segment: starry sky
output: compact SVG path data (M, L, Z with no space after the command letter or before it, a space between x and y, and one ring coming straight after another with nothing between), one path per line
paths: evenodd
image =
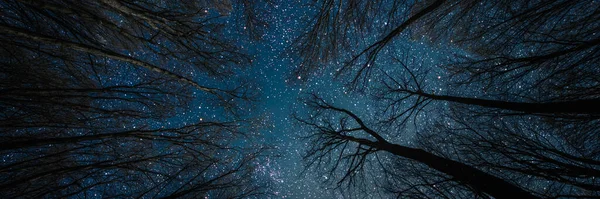
M342 196L339 190L332 189L332 184L323 184L322 181L333 182L329 176L318 174L305 169L302 157L310 143L300 138L308 133L293 119L292 114L305 114L303 103L300 98L310 93L316 93L329 101L357 112L364 118L375 119L374 108L370 101L369 88L360 92L356 92L349 88L345 81L335 75L335 69L327 69L317 72L314 76L304 77L293 73L298 66L296 61L297 57L291 49L291 45L302 31L299 27L306 26L306 22L310 20L314 12L306 1L276 1L267 7L267 12L260 14L269 25L259 41L238 41L254 58L251 68L246 72L251 79L259 84L260 97L257 108L253 113L256 117L266 117L268 122L264 123L267 127L262 133L264 143L273 144L276 150L271 151L273 157L267 157L257 167L258 172L273 181L272 188L273 198L338 198ZM421 41L411 40L407 35L397 45L399 49L411 51L410 56L419 57L421 60L413 60L415 69L417 70L432 66L441 61L443 56L439 49L433 49ZM185 113L169 120L175 123L182 121L193 121L213 111L218 115L218 110L211 110L197 101ZM439 91L443 90L443 72L435 71L429 73L431 77L426 78L431 87ZM408 133L392 140L399 143L410 143L412 135ZM226 36L235 40L235 32L245 28L230 25L226 31L232 35ZM236 13L232 13L226 20L227 24L238 24ZM380 63L382 69L393 72L396 67L388 63ZM380 72L372 76L369 82L384 78ZM373 34L368 40L373 41L379 37ZM387 28L392 27L386 23L381 24ZM421 114L422 119L426 120L427 116Z
M276 198L342 198L340 191L332 189L332 184L323 184L322 181L333 182L330 177L305 170L304 163L302 157L310 143L300 138L308 133L293 119L292 114L305 114L303 102L300 98L310 93L316 93L329 101L357 112L364 118L377 119L373 113L375 109L371 103L368 88L362 92L356 92L349 88L345 81L335 75L335 69L327 69L317 72L314 76L304 77L293 73L297 67L296 56L290 49L295 38L300 34L305 23L310 20L314 12L306 1L276 1L271 6L268 12L263 14L269 24L268 30L263 33L261 41L252 41L248 48L249 53L254 55L253 66L248 72L260 86L261 97L256 115L265 116L269 119L268 128L263 134L265 142L274 143L276 151L272 151L274 157L265 159L258 167L261 174L267 176L274 182L272 190ZM413 60L415 69L432 70L426 80L431 88L442 92L444 73L436 70L435 65L441 63L444 55L439 48L434 49L421 41L411 40L407 35L397 45L398 49L409 51L411 56L420 58L422 60ZM391 140L401 143L411 143L412 134L408 133ZM392 64L380 62L382 69L392 72L397 68ZM384 78L381 72L373 75L369 82ZM194 117L195 110L189 110L189 116ZM369 39L373 41L379 37L373 34ZM421 118L425 121L428 116L423 114ZM234 13L229 20L237 18ZM392 26L381 23L388 28Z
M299 0L275 0L258 3L256 16L267 24L257 31L258 39L250 39L247 34L252 28L245 25L245 13L237 12L240 8L221 8L204 10L206 18L216 17L213 22L220 38L229 41L242 52L251 56L251 66L247 68L234 68L233 75L221 77L200 74L187 63L176 61L185 56L185 52L172 59L159 56L151 51L162 44L144 46L140 52L135 48L107 47L125 55L159 65L165 70L191 78L193 82L218 88L234 86L241 80L246 80L257 90L258 98L254 104L241 103L243 118L259 118L261 122L253 123L250 131L257 134L258 140L245 139L231 141L244 147L266 146L270 149L253 164L258 179L269 185L267 198L347 198L355 194L345 189L334 189L339 176L329 176L323 167L306 167L302 157L314 143L302 138L312 133L308 127L299 124L293 117L313 117L304 101L309 94L316 94L331 104L351 111L373 126L388 142L411 147L419 147L417 132L431 124L443 122L441 114L449 108L447 102L435 102L410 117L408 125L376 125L382 120L397 112L384 110L386 101L374 99L384 84L403 78L407 85L411 85L418 80L426 93L470 97L501 95L503 89L512 91L507 99L524 101L529 100L516 94L536 91L539 99L547 99L544 92L527 86L527 78L512 87L505 85L488 88L476 83L455 87L449 85L457 78L442 67L455 60L457 56L472 53L458 47L453 38L434 40L436 32L427 35L420 31L429 27L418 23L395 37L377 54L378 58L369 63L361 55L356 63L345 65L345 61L377 41L413 14L415 7L395 5L396 1L377 1L383 12L372 13L364 32L348 30L348 46L340 49L336 58L318 63L316 69L302 72L303 57L297 51L298 38L309 29L317 12L311 1ZM196 122L226 120L231 119L222 108L204 100L211 98L211 93L179 85L182 94L193 97L190 103L178 108L173 115L141 120L122 125L123 129L178 127ZM105 74L98 78L101 86L120 85L132 85L148 76L160 77L166 73L156 73L133 64L106 59L91 59L90 63L83 61L83 68L94 68L96 64L119 67L107 67ZM21 4L17 2L0 2L3 13L1 25L34 30L38 28L7 16L20 16L11 6ZM356 71L354 67L364 63L371 73L362 76L359 84L351 84ZM108 102L100 102L102 108L117 108L131 106L147 111L144 105ZM373 177L367 178L367 190L379 183L374 179L383 178L381 170L373 170ZM3 152L2 161L7 164L25 157ZM521 56L528 54L528 49L516 47L505 51ZM373 188L365 197L370 198L384 198L388 195L379 195L381 190ZM389 165L396 160L392 155L382 153L383 162ZM61 37L72 39L68 32L59 28L55 33ZM109 39L98 35L93 35L92 41L101 43ZM12 32L3 30L1 39L11 38ZM101 192L89 191L88 195L98 197ZM75 162L85 162L87 157L77 157ZM126 142L116 141L115 145L125 147ZM40 30L55 30L40 24ZM156 144L156 150L163 150L164 145ZM388 12L399 15L387 19ZM418 75L412 80L407 71ZM115 20L121 17L109 15L108 19ZM166 87L177 81L168 79ZM236 159L231 156L223 155L222 159ZM117 118L105 120L117 124ZM144 144L141 140L131 142L140 145ZM165 1L159 1L165 7L169 7ZM57 63L57 68L68 67ZM57 44L48 44L49 50ZM81 135L75 130L69 133ZM120 26L126 24L121 19ZM489 42L483 37L482 42ZM409 0L407 4L416 3ZM105 172L103 176L111 176Z

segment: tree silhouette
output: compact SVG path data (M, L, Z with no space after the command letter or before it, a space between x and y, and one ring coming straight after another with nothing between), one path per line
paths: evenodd
M522 198L538 198L517 186L500 178L496 177L467 164L433 154L423 150L390 143L374 130L368 127L362 119L350 111L330 105L314 94L311 99L306 101L307 105L313 109L312 117L305 119L296 117L298 121L305 125L315 132L307 137L313 145L308 151L306 158L310 164L321 161L332 152L339 153L332 166L327 165L324 167L333 167L332 170L336 170L338 166L347 167L340 182L353 177L360 170L364 168L367 157L379 151L383 151L424 164L433 169L451 177L453 181L459 182L479 193L497 198L510 198L516 196ZM332 121L331 118L339 118L338 121Z
M437 0L428 4L414 13L406 13L405 7L414 8L415 5L393 1L380 0L376 1L346 1L327 0L319 1L313 5L319 11L310 22L307 29L297 38L292 48L300 58L299 67L295 70L295 75L310 77L314 73L327 64L344 62L341 67L337 68L337 75L348 73L354 74L351 84L355 86L365 82L371 74L371 70L379 53L404 31L422 18L426 17L445 4L446 0ZM371 41L364 35L376 31L388 32ZM365 48L357 51L357 46ZM364 47L364 42L371 42ZM347 55L350 48L350 56ZM383 23L384 27L379 27ZM395 27L390 27L397 23ZM358 69L353 68L358 65Z
M593 105L597 99L550 102L519 102L444 95L423 92L429 87L421 83L419 76L404 67L409 75L403 78L393 78L389 74L375 95L375 99L383 104L381 124L392 126L403 126L411 122L410 118L417 120L422 119L419 115L440 118L419 126L419 147L448 158L458 159L480 167L499 176L520 180L527 179L528 183L537 184L545 189L538 191L550 197L595 197L597 191L598 151L598 114ZM424 112L437 112L441 114L424 114ZM418 122L412 121L415 126Z
M353 79L349 83L356 86L365 83L372 74L380 53L394 48L393 41L402 40L401 35L409 35L416 39L428 39L438 44L459 47L470 55L458 54L455 64L449 66L449 70L457 76L456 81L468 86L471 82L483 82L488 91L506 92L517 85L511 79L527 79L536 78L537 84L528 84L519 86L531 88L544 86L555 91L568 92L575 98L580 97L576 94L581 86L573 87L573 77L580 76L594 82L596 78L588 75L596 73L595 68L585 67L586 64L596 60L598 41L594 33L597 32L597 1L559 1L548 3L539 1L518 3L510 1L423 1L412 4L402 4L395 1L319 1L312 6L318 11L293 46L301 60L296 74L308 77L315 72L331 66L340 74L349 73ZM592 89L585 87L580 90Z
M251 21L240 19L239 23L255 25L250 35L262 29L265 23L257 20L254 2L245 2L234 8L232 4L241 2L217 1L177 1L166 4L154 1L120 1L111 0L92 2L70 1L8 1L0 2L0 57L0 138L2 162L0 166L0 192L2 197L85 197L97 195L104 197L206 197L241 198L264 193L264 184L255 180L253 165L264 153L263 147L252 144L256 131L256 119L250 119L246 114L256 97L256 86L242 78L233 78L251 62L249 55L221 35L226 25L220 18L241 8ZM209 113L201 113L205 118L182 122L172 118L185 111L194 99L199 99L203 106L213 107L215 116L209 118ZM242 140L249 145L240 144Z
M40 138L24 140L14 140L2 148L3 153L8 152L14 161L5 162L2 167L3 182L0 186L5 197L43 196L60 197L75 196L79 194L99 194L103 197L121 197L125 196L142 197L191 197L216 196L221 192L228 192L220 194L236 194L229 197L243 197L261 193L261 186L252 180L253 170L252 164L262 153L261 149L234 147L229 143L246 136L238 129L239 122L223 123L202 122L178 128L140 129L107 133L107 128L98 133L91 129L88 135L65 137Z
M436 17L428 18L415 26L414 34L423 36L437 42L450 43L468 51L469 55L460 55L454 64L448 67L451 72L458 77L455 83L470 84L478 82L490 93L517 95L525 95L526 90L552 90L552 95L546 96L537 92L535 97L557 100L553 93L567 99L581 99L587 97L578 94L582 92L590 96L596 95L597 78L593 77L598 71L588 65L598 60L598 39L595 33L598 29L597 18L597 2L589 1L574 2L570 1L516 3L505 1L493 2L473 1L450 8L437 10Z
M368 85L363 91L373 95L371 104L379 109L375 112L353 111L373 115L373 121L358 121L357 114L329 104L317 97L310 99L308 105L314 108L308 116L299 118L302 124L311 128L309 139L313 144L307 155L309 165L330 168L330 176L339 176L339 184L351 185L369 173L374 184L399 197L443 197L448 198L503 197L492 191L483 189L484 182L474 184L443 170L455 167L450 163L429 164L419 158L431 156L460 163L464 167L477 170L468 173L479 176L479 172L497 178L509 186L536 197L598 197L598 166L600 143L598 139L598 81L598 45L596 32L600 29L597 20L599 3L591 1L522 2L518 3L506 1L422 1L409 6L407 10L395 12L399 7L389 2L377 1L378 6L366 7L366 11L388 14L370 14L374 21L365 27L355 26L364 35L378 35L374 38L366 38L334 31L326 33L329 38L355 37L363 42L335 52L335 57L320 63L319 69L301 65L299 71L325 70L330 67L349 76L340 79L353 86ZM430 70L435 66L421 67L419 57L411 57L411 51L395 46L406 39L425 41L435 49L444 48L453 50L448 60L440 62L442 73L449 73L449 80L441 84L432 84ZM416 133L415 144L404 146L415 150L419 157L408 156L377 144L389 140L402 140L407 131ZM307 35L326 34L324 30L343 28L346 22L322 23L310 23ZM316 15L334 17L333 10L323 5ZM395 21L395 28L378 28L376 21ZM303 34L298 45L305 47L307 36ZM313 53L328 49L315 44ZM299 57L315 62L310 53ZM332 6L343 11L356 8ZM386 151L392 154L382 155L378 151ZM486 183L493 183L497 180L485 179ZM342 174L334 173L344 167Z

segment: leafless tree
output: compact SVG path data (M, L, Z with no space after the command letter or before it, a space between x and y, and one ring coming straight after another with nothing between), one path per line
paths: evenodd
M372 1L354 0L346 1L327 0L314 2L313 7L317 11L314 17L307 25L307 29L302 32L292 47L296 54L300 56L300 62L295 74L309 78L313 74L332 65L336 67L337 75L350 73L352 77L350 83L354 86L365 83L372 72L372 67L381 51L396 39L407 29L415 23L441 7L446 6L447 1L441 0L430 2L427 6L416 8L412 3L396 1ZM370 35L375 32L377 36L374 40ZM412 13L410 8L419 10Z
M507 92L514 95L524 94L516 91L526 92L533 88L551 90L563 97L578 98L586 98L577 93L584 91L589 95L596 95L597 78L593 77L598 71L589 66L598 59L598 37L595 32L600 28L597 24L599 3L592 1L561 1L549 2L537 1L516 3L507 1L466 1L456 6L438 10L435 18L424 18L413 33L437 42L457 46L469 52L460 56L453 65L447 66L457 77L457 83L466 84L481 82L486 91L501 94ZM551 99L557 96L545 96ZM537 95L544 95L539 93L529 93Z
M550 3L542 1L532 1L517 3L510 1L422 1L411 4L402 4L395 1L316 1L314 8L316 12L314 19L307 24L307 28L298 38L293 47L301 58L296 74L309 78L313 72L333 68L339 74L347 74L351 77L346 82L354 86L366 84L368 79L372 77L378 61L386 65L389 56L383 56L384 50L393 52L394 43L408 39L400 35L407 35L417 40L430 40L435 45L461 49L466 53L459 53L447 68L454 76L455 83L483 90L488 94L509 94L526 98L533 94L537 97L556 100L559 96L546 95L542 92L529 93L526 89L541 88L561 93L561 100L583 98L580 92L597 93L596 67L587 66L597 61L598 3L594 1L557 1ZM577 79L584 79L590 84L576 84ZM400 54L408 54L401 49ZM474 81L480 83L473 86Z
M328 175L336 176L336 171L343 170L338 183L349 181L351 185L355 179L360 173L370 169L367 165L367 161L376 161L369 157L379 153L386 152L402 158L410 160L423 165L446 176L447 180L459 183L472 190L472 194L476 195L489 196L496 198L510 198L516 196L522 198L537 198L539 194L531 193L511 181L487 173L470 164L443 157L418 148L414 148L388 142L383 135L369 127L359 116L348 110L331 105L316 95L312 95L305 103L311 110L309 118L295 117L301 124L307 126L311 132L306 138L311 145L305 157L310 167L314 165L325 168L325 171L329 171ZM415 169L409 167L404 169L408 170Z
M374 91L372 105L379 108L376 112L362 113L372 115L371 129L386 140L396 140L410 130L417 134L418 143L413 146L433 155L462 163L490 175L495 176L538 197L597 197L598 147L598 99L598 41L598 3L591 1L531 1L518 3L506 1L422 1L408 6L406 10L373 19L396 19L395 28L355 28L364 35L379 35L375 39L349 38L358 36L326 30L344 26L344 22L328 23L309 23L307 34L322 34L334 39L341 38L352 41L365 39L364 43L350 45L342 50L330 51L331 44L311 45L307 35L301 36L299 46L317 48L310 53L300 55L304 59L318 64L319 68L300 65L300 70L313 71L331 67L349 75L341 80L352 85L366 84L368 78L375 79L368 91ZM309 162L331 168L348 167L344 175L337 175L340 182L352 182L352 178L361 177L356 171L369 170L386 190L399 196L453 198L485 196L480 189L465 184L454 176L409 158L378 157L377 152L383 150L366 144L381 140L364 128L347 110L329 105L317 97L308 104L316 110L300 120L312 129L311 140L314 146L308 153ZM403 49L385 52L395 47L393 42L402 42L402 35L437 46L446 46L456 51L453 57L442 64L443 72L450 74L450 80L434 86L427 68L418 68L414 63L395 57L411 57L410 52ZM360 10L345 5L349 0L334 6L321 6L316 18L335 18L335 10ZM396 4L377 2L381 7L373 7L380 13L390 13ZM335 53L333 59L318 62L320 49ZM340 112L337 117L323 112ZM363 169L369 165L375 165L376 169Z
M427 92L429 88L422 80L426 74L413 73L404 62L398 62L406 77L388 74L376 90L372 104L380 107L378 112L367 113L377 115L370 128L355 114L345 109L333 106L315 95L305 103L313 109L306 118L298 118L302 124L311 128L311 134L307 137L312 147L307 154L308 165L327 168L329 176L338 176L339 184L354 185L364 179L366 171L372 176L389 176L371 178L389 192L400 196L423 197L469 197L483 193L490 194L435 166L445 167L453 164L440 162L428 164L412 156L391 151L377 143L389 143L385 138L394 140L403 135L402 131L411 130L416 131L418 144L414 146L424 153L448 160L456 161L470 168L502 180L536 196L543 197L597 197L599 145L598 134L598 111L593 108L597 99L550 102L522 102L447 95ZM376 156L378 151L386 151L402 158ZM408 123L418 127L408 129ZM336 173L342 167L343 174Z
M256 98L256 86L237 75L252 62L248 54L221 35L226 27L219 18L243 8L245 14L257 15L253 2L205 1L178 1L172 2L112 0L88 2L67 1L8 0L0 2L0 77L0 155L1 197L84 197L98 195L105 197L173 197L194 198L206 196L214 197L241 198L264 193L264 186L255 180L253 165L264 153L263 147L251 143L255 136L254 119L247 118L246 112ZM177 122L172 118L186 111L193 99L200 99L202 105L213 108L216 115L193 121ZM248 16L249 23L240 18L239 23L256 25L251 35L265 26L256 16ZM240 140L247 142L249 146L239 145Z
M182 82L214 96L225 103L231 98L246 98L244 91L209 86L205 80L201 83L194 79L218 79L229 75L250 63L250 57L219 34L224 26L215 19L232 11L231 2L227 1L210 2L181 2L165 5L149 2L109 1L96 2L60 1L9 1L3 6L2 39L7 49L21 49L35 53L50 54L59 60L82 61L92 64L98 59L105 59L145 69ZM73 57L68 60L63 57Z
M116 130L112 132L100 132L96 129L82 130L78 136L53 136L3 141L2 154L5 158L1 168L3 182L0 186L3 197L40 197L44 196L61 197L96 194L103 197L186 197L186 198L228 193L240 197L263 193L259 182L253 182L253 162L262 156L262 149L236 147L231 143L248 137L241 131L239 122L200 122L179 128L165 128L151 129L147 127L140 127L134 130Z
M382 137L397 138L407 134L401 131L416 131L418 143L417 147L434 154L450 159L460 161L516 184L522 184L534 193L546 197L597 197L598 159L600 144L598 138L598 111L593 108L598 99L575 99L571 101L543 102L524 102L435 94L425 82L422 77L427 75L412 72L404 62L398 62L406 77L399 75L388 75L375 92L372 104L380 107L378 112L369 113L376 114L373 128L387 133ZM388 176L394 176L388 179L376 179L383 182L385 190L404 196L425 197L450 197L471 189L462 187L454 179L439 172L431 172L422 166L396 160L391 168L385 168L385 164L379 165ZM408 124L416 126L411 129Z

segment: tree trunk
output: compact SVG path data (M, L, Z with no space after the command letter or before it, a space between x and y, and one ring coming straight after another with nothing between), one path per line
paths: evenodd
M490 108L495 108L515 111L527 113L552 114L579 114L600 115L600 99L590 99L559 102L536 103L512 102L472 98L459 97L443 95L436 95L420 92L411 92L413 93L431 99L458 103L463 104L475 105Z
M389 152L395 155L411 159L424 164L433 169L451 176L453 179L470 187L477 191L480 191L498 199L507 198L505 199L522 198L539 198L524 190L502 179L489 174L466 164L442 157L433 154L420 149L412 148L394 144L384 141L373 142L365 139L355 138L349 138L349 140L381 150Z

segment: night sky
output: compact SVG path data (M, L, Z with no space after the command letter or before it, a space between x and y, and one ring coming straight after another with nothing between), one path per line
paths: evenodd
M317 174L310 169L306 170L302 158L310 143L300 138L308 133L291 116L295 113L301 115L306 114L304 105L299 98L309 93L315 93L339 106L349 108L367 119L376 119L370 99L368 87L359 92L352 90L343 79L335 75L336 69L326 67L307 77L293 74L294 70L298 68L297 55L291 49L292 44L299 35L315 13L307 1L276 1L264 6L264 10L257 15L269 24L258 40L249 40L242 35L246 29L238 20L242 17L240 13L233 12L218 19L226 25L223 37L233 41L244 51L253 56L252 66L241 73L237 74L258 84L260 97L254 109L248 108L251 116L267 118L261 131L262 141L275 148L268 152L273 156L264 158L256 164L257 174L271 181L272 186L269 190L273 198L342 198L341 191L332 189L335 182L330 176ZM199 97L185 110L168 119L146 125L153 127L169 127L212 118L219 118L222 110L213 108ZM432 48L422 42L405 35L394 44L400 49L410 51L410 56L419 57L414 63L416 69L429 70L424 67L436 66L443 56L439 48ZM133 79L130 73L146 74L148 70L129 69L117 72L119 76L110 78L116 83ZM433 71L428 79L433 88L442 92L444 88L437 86L444 82L444 74ZM159 60L152 53L123 51L127 54L151 60ZM412 134L409 130L401 136L389 139L400 143L411 143ZM389 63L381 62L381 69L392 73L396 67ZM185 73L187 69L178 68L177 65L162 65L168 70ZM364 38L364 44L376 40L380 35L373 34ZM376 73L367 80L375 82L384 77L381 73ZM385 31L393 26L382 20L378 25ZM202 96L203 92L193 91L193 96ZM211 82L201 79L207 77L199 76L203 78L193 79L198 82ZM426 120L427 116L423 113L422 119ZM92 192L91 196L99 196ZM330 184L323 184L326 180ZM9 159L13 156L4 156Z
M302 157L310 143L300 138L308 133L292 118L292 113L305 114L303 104L299 98L309 93L316 93L342 106L351 108L362 113L364 117L375 117L368 113L374 111L368 101L370 97L363 92L353 94L343 82L335 79L334 71L321 71L313 77L304 77L292 74L297 67L294 62L295 56L290 50L292 43L300 32L300 28L314 13L305 1L277 1L268 7L268 13L261 13L269 24L268 30L262 35L261 40L243 44L254 57L252 68L247 71L252 80L259 83L261 94L258 109L254 114L268 118L267 129L263 131L264 141L275 146L275 150L270 152L275 156L266 158L257 168L260 174L267 176L273 183L272 192L276 195L272 198L341 198L340 192L332 189L331 184L324 186L321 182L327 180L331 181L330 177L311 173L309 169L306 173ZM426 48L424 43L414 43L406 44L421 55L429 57L436 52ZM205 113L206 108L198 110L194 108L202 105L194 105L181 120L188 121L201 117L198 113ZM230 17L228 23L235 24L236 14L232 13ZM228 28L240 28L234 26ZM429 59L433 62L433 58Z
M257 57L249 72L260 85L262 93L260 102L259 115L266 115L271 123L269 129L264 132L265 141L269 143L275 143L277 150L272 152L279 157L269 158L259 166L261 174L268 175L274 183L273 191L277 196L273 198L337 198L342 197L340 190L334 190L331 183L335 183L329 176L316 174L309 169L306 173L302 157L310 143L302 139L308 132L300 126L292 117L292 113L306 114L305 108L300 98L310 93L315 93L336 104L356 112L366 119L379 119L376 115L372 114L375 110L370 101L369 87L360 92L356 92L349 88L345 81L336 76L334 69L329 69L324 66L324 70L316 72L314 76L304 77L297 75L293 75L293 71L298 67L294 61L296 55L290 51L290 47L299 33L301 29L314 13L305 1L284 1L274 3L271 10L265 16L270 25L269 30L261 37L265 41L253 42L249 50ZM399 49L409 52L408 56L419 57L420 60L414 60L414 67L418 70L431 70L426 81L431 88L441 92L445 76L436 66L443 61L443 52L448 49L433 48L420 41L416 41L405 35L399 42L394 44ZM411 143L412 134L409 129L404 135L390 139L399 143ZM381 62L381 68L392 73L397 67L392 64ZM375 73L372 78L373 83L384 76L380 73ZM373 41L379 37L374 34L366 39ZM427 114L421 114L420 119L427 120ZM381 23L386 29L392 26ZM321 183L325 181L330 183L325 185ZM194 110L189 110L192 116ZM376 194L369 197L377 197Z
M598 57L600 57L598 47L600 44L596 38L600 25L595 23L581 27L592 27L589 30L583 28L569 31L569 20L580 20L577 16L559 22L547 22L553 25L541 25L538 30L551 32L548 35L557 34L568 39L557 39L543 34L528 32L527 40L520 41L520 37L511 31L517 31L513 27L485 26L496 22L494 17L502 18L510 15L503 12L501 8L485 2L478 3L484 14L469 9L465 13L477 16L468 16L467 22L476 24L467 28L461 26L461 21L454 24L457 29L440 27L449 24L456 13L450 11L450 7L439 7L440 16L448 14L443 20L436 21L435 17L416 22L394 37L377 52L376 59L368 60L367 54L360 54L360 50L367 49L416 13L420 9L432 1L404 2L406 5L396 4L398 1L375 1L381 12L369 13L366 25L348 19L345 45L339 45L337 51L325 52L324 55L331 55L333 58L319 57L317 62L299 54L297 42L302 42L315 21L319 5L311 5L315 1L289 0L277 0L252 4L257 11L256 16L262 23L257 32L251 32L254 27L246 27L246 14L238 11L245 9L241 4L233 4L233 8L227 8L227 3L222 7L203 10L205 15L200 19L215 17L209 27L200 34L208 38L217 34L218 39L223 39L239 49L240 52L248 54L251 60L247 68L238 68L235 60L216 70L233 68L234 72L223 76L209 75L210 69L204 71L193 68L193 62L202 59L192 55L190 58L186 52L175 52L173 57L169 57L169 48L179 45L167 37L161 39L160 31L157 30L156 35L149 34L142 27L140 30L131 30L131 34L140 34L140 37L157 42L146 46L129 46L125 41L122 46L110 46L105 43L113 38L105 38L100 34L92 34L96 29L90 28L90 38L70 34L69 30L64 30L58 21L57 25L31 25L26 21L44 19L49 21L55 20L54 11L70 16L71 11L59 9L45 4L44 9L49 9L51 14L32 15L31 19L22 16L29 16L18 12L20 6L31 7L35 10L43 4L28 2L0 1L0 28L10 27L0 31L0 41L17 41L9 44L23 48L28 59L47 61L48 64L55 66L47 71L40 69L43 65L30 67L55 76L68 76L55 83L60 86L66 82L78 82L77 75L71 77L68 74L76 74L66 69L71 69L73 63L81 64L74 70L82 74L96 74L95 79L84 85L71 85L76 88L121 86L120 85L130 86L144 81L146 78L155 78L161 81L149 83L155 87L181 93L157 94L155 96L149 88L151 94L128 96L128 93L103 98L101 94L89 94L102 100L81 103L95 104L102 110L129 109L141 110L142 113L148 112L148 118L129 120L127 115L113 118L90 119L73 116L75 119L88 122L76 127L59 126L43 127L31 130L31 127L11 127L12 116L2 114L2 129L13 134L6 133L0 136L2 144L13 141L28 144L28 138L34 141L31 148L20 149L19 146L0 150L3 164L1 178L7 180L11 178L9 175L19 175L27 170L10 171L14 163L28 158L26 155L53 151L57 145L60 150L61 144L71 147L81 145L93 150L88 157L85 150L73 154L85 154L70 157L73 163L89 162L112 158L114 155L118 160L129 154L144 156L149 154L135 154L137 150L147 152L155 150L156 154L178 154L187 150L171 146L168 142L152 141L160 136L178 135L177 130L171 130L184 125L210 123L211 121L239 120L246 122L244 119L259 118L252 121L250 127L240 125L242 129L252 133L239 137L232 131L231 140L228 140L229 133L224 133L224 138L205 138L217 140L228 146L217 146L206 150L220 160L235 162L244 159L234 150L265 147L269 150L252 161L254 172L252 179L260 182L259 185L268 185L267 194L256 198L389 198L395 196L381 188L386 185L392 186L395 182L382 181L393 178L386 174L408 175L406 178L396 176L396 179L406 180L406 184L423 181L415 180L420 171L434 171L434 170L416 162L407 161L390 153L376 152L377 156L371 154L366 163L368 171L364 179L366 184L360 184L361 187L346 186L347 180L337 185L340 178L346 170L343 164L333 172L326 170L333 165L306 166L307 162L302 158L315 143L303 137L315 134L315 129L299 122L296 118L315 118L329 120L344 127L345 123L334 114L312 115L319 112L311 111L306 101L312 93L336 107L346 109L362 118L375 131L379 132L387 142L408 147L419 148L445 158L459 160L473 158L492 159L494 154L476 147L486 148L472 136L461 140L459 137L464 129L461 125L480 124L487 134L481 136L484 139L494 140L508 148L516 145L518 151L520 144L505 143L501 136L495 137L494 130L502 131L485 125L493 126L507 123L523 128L505 127L514 131L522 131L527 133L514 133L515 143L523 140L543 140L539 146L560 148L556 155L560 166L563 161L578 169L579 159L573 158L575 163L560 155L571 154L585 161L595 161L596 166L583 165L587 169L599 172L596 143L600 143L593 137L598 134L597 126L598 113L593 112L581 114L578 112L539 113L504 109L491 106L483 108L462 101L455 106L451 100L430 100L430 98L419 96L426 92L432 96L459 96L464 98L488 99L534 104L534 103L566 102L585 98L597 101L599 80L593 74L598 74L600 67L597 67ZM65 128L66 136L77 136L98 135L88 132L86 128L106 124L108 127L98 134L118 132L124 129L171 129L164 133L159 130L150 132L152 136L130 139L107 141L107 143L77 139L75 143L46 143L35 138L41 131ZM575 194L581 188L571 184L566 186L538 176L522 180L520 174L509 173L508 177L516 180L511 182L530 182L524 187L538 194L553 186L561 186L556 193ZM257 98L255 102L237 101L238 99L224 99L219 90L235 86L243 80L249 82L250 88L256 89ZM161 175L162 170L166 173L180 170L184 173L168 180L195 179L193 170L186 170L188 165L171 168L163 165L144 167L149 173L157 174L151 177L160 184L168 174ZM160 66L164 71L151 66L142 66L131 61L109 58L111 54L94 54L81 49L83 47L64 44L69 42L98 45L98 49L113 50L113 54L120 54ZM492 64L498 68L491 67L490 71L499 73L500 78L491 77L485 80L487 73L479 77L466 77L465 74L477 73L480 69L466 70L460 72L445 69L455 69L466 65L460 65L459 61L483 59L476 63L485 66ZM165 115L152 115L152 108L161 107L152 102L146 104L135 101L155 97L170 103L179 100L177 94L185 95L182 99L190 99L190 104L183 103L172 110L164 110ZM134 182L121 186L121 183L103 185L103 191L87 190L73 195L78 197L102 197L106 191L129 193L128 188L145 183ZM10 81L1 81L1 92L16 95L15 99L20 99L19 86L32 89L42 88L42 94L47 94L43 89L52 88L52 82L47 83L40 80L41 86L25 81L12 89ZM14 60L8 56L13 51L4 49L1 60L4 68L0 71L1 78L15 74L27 76L29 73L36 74L27 70L21 74L13 63ZM587 131L593 141L560 134L563 127L565 129L581 124L583 127L576 132ZM113 172L94 172L80 179L83 185L90 185L96 182L90 179L110 179ZM419 90L392 107L387 100L401 98L404 91L399 91L400 94L384 93L393 89L400 89L405 85L407 90ZM11 97L0 98L1 111L14 113L16 115L29 110L19 110L18 105L10 105ZM519 76L522 69L506 69L512 67L514 63L527 63L524 66L544 66L523 73L526 75ZM567 183L584 182L590 184L598 183L599 178L586 178L582 180L577 177L568 178ZM455 38L468 38L470 33L481 31L487 34L472 41L456 41ZM129 22L120 20L115 27L101 25L98 27L113 31L127 26ZM228 167L208 167L207 178L226 170ZM224 105L216 103L240 103L240 110L229 112ZM333 156L352 153L351 149L334 149L330 155ZM104 156L102 153L110 149L117 148L115 151L131 148L133 150ZM579 61L578 58L585 61L577 62L572 67L563 70L560 65L571 60ZM505 171L488 169L485 164L479 165L483 171L490 172L498 176ZM449 188L447 192L453 194L459 189L460 193L467 193L466 197L475 190ZM157 196L168 193L168 190L178 186L165 186L163 190L151 192ZM321 32L318 42L329 42L327 31ZM390 119L404 110L419 110L399 117L400 119ZM64 40L41 39L45 35L55 34L57 38L63 37ZM122 19L123 15L107 14L106 17L112 20ZM227 58L227 53L219 54L214 63L221 63L220 60ZM502 33L487 33L486 29L508 30ZM410 108L410 104L425 99L426 103ZM463 10L465 5L453 1L449 3ZM152 29L155 24L141 23L138 26ZM133 102L112 100L119 97L131 98ZM555 157L553 153L542 152L541 157ZM586 14L585 6L571 5ZM589 82L578 83L573 77L581 77ZM367 135L357 135L365 141L374 138ZM178 162L177 157L166 161L165 165ZM356 71L362 66L369 72L360 74ZM179 84L188 80L201 86ZM155 2L169 9L168 1ZM66 184L71 182L70 179L61 179L56 182ZM198 87L207 86L217 90L206 91ZM207 51L220 48L220 46L206 46ZM34 101L25 97L24 104L33 103L37 107ZM437 171L428 174L449 177ZM485 60L486 56L501 56L496 59ZM44 139L65 136L50 134ZM112 1L104 1L102 5L110 7ZM473 148L464 148L461 144L472 144ZM564 29L556 28L560 34L552 32L555 25ZM328 48L315 46L315 52ZM71 27L85 26L85 20L81 20L83 25L77 24ZM597 2L590 2L591 7L598 7ZM540 42L529 47L526 42ZM355 56L358 57L355 62L347 63ZM258 34L254 39L248 37L249 34ZM94 148L95 143L107 148ZM204 146L191 150L204 151ZM515 58L506 62L501 61L508 57ZM571 12L556 12L570 16ZM524 42L513 46L509 42ZM589 190L589 196L599 194ZM526 28L530 25L516 23ZM568 49L573 51L563 52L560 49ZM542 67L550 67L547 73ZM1 184L3 189L11 185ZM95 71L95 68L102 68L101 72ZM66 59L65 63L55 60ZM407 123L398 122L405 118ZM355 76L358 83L352 81ZM38 47L36 42L43 43ZM582 142L571 142L574 139ZM207 132L207 136L215 136ZM182 146L186 146L185 138ZM26 125L29 119L24 119ZM432 185L434 191L437 185ZM552 170L554 165L548 166ZM428 25L437 24L437 27ZM61 45L67 46L64 50ZM466 112L466 115L457 114Z

